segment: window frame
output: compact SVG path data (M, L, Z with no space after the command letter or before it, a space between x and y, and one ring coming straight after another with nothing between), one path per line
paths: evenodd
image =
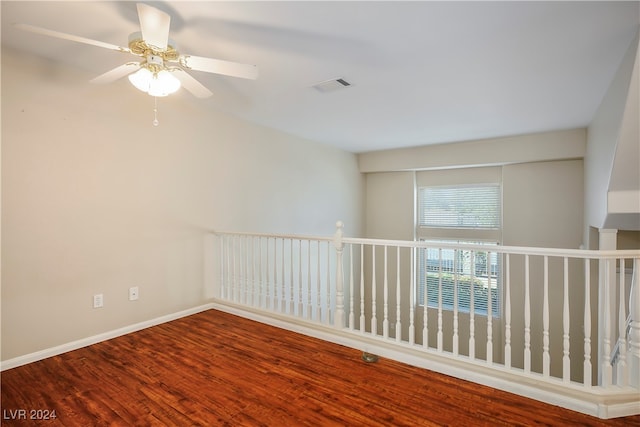
M434 249L438 249L437 243L458 244L462 246L469 244L488 244L487 252L492 252L490 248L501 245L502 241L502 205L502 193L503 189L501 179L478 180L470 179L466 182L437 182L430 186L428 182L416 180L415 191L415 240L434 244ZM497 202L497 226L476 228L467 226L463 227L447 226L439 227L421 224L423 188L466 188L481 186L498 186ZM423 249L416 251L416 279L415 300L417 307L424 308L424 297L427 297L427 308L438 308L438 302L429 297L428 270L424 268ZM502 282L502 257L496 253L496 275L487 280L491 280L492 293L492 316L498 318L502 316L503 287ZM460 303L460 293L458 293L457 312L462 313L470 313L470 301ZM476 300L474 296L474 315L487 316L487 302L480 308L475 304ZM475 275L469 276L454 273L454 282L460 288L459 278L468 278L469 282L476 280ZM443 302L443 311L454 311L454 301L447 303ZM476 263L474 270L478 269ZM443 274L437 271L437 275Z

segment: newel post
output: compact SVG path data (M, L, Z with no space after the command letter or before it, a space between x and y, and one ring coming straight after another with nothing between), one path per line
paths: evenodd
M337 328L345 328L344 294L344 286L343 263L342 255L344 246L343 239L343 229L344 225L342 221L337 221L336 226L336 231L333 243L336 250L336 307L334 321L334 326Z
M634 258L633 263L633 268L629 303L630 329L629 334L630 348L629 361L631 385L636 388L640 388L640 258Z
M598 319L598 385L607 387L611 386L613 382L613 374L611 362L611 355L612 325L615 325L616 303L616 262L615 258L602 258L599 262ZM599 250L615 250L617 247L617 230L613 229L599 229Z

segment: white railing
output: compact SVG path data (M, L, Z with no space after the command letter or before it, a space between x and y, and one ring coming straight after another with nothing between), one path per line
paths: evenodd
M473 379L475 375L459 375L461 365L470 372L505 378L521 385L510 388L518 392L523 382L542 391L527 394L544 401L549 390L572 396L566 402L551 402L605 418L640 413L640 298L638 290L640 251L602 251L473 245L351 238L343 237L342 224L338 223L337 233L331 237L236 233L212 233L207 255L215 259L213 297L216 302L244 308L265 316L274 315L297 324L327 328L356 341L362 350L392 348L428 359L439 357L456 364L457 376ZM607 406L608 396L620 406L616 409Z

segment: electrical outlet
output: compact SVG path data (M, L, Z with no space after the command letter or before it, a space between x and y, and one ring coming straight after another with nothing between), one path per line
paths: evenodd
M104 303L103 298L103 294L97 294L93 296L93 308L102 308Z
M136 287L130 287L129 290L129 300L131 301L138 300L139 296L139 289L136 285Z

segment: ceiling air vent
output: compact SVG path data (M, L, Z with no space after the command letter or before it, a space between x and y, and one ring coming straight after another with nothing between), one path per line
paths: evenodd
M352 85L343 78L335 78L337 79L332 79L317 83L311 86L320 92L324 93L338 91L336 90L344 89Z

